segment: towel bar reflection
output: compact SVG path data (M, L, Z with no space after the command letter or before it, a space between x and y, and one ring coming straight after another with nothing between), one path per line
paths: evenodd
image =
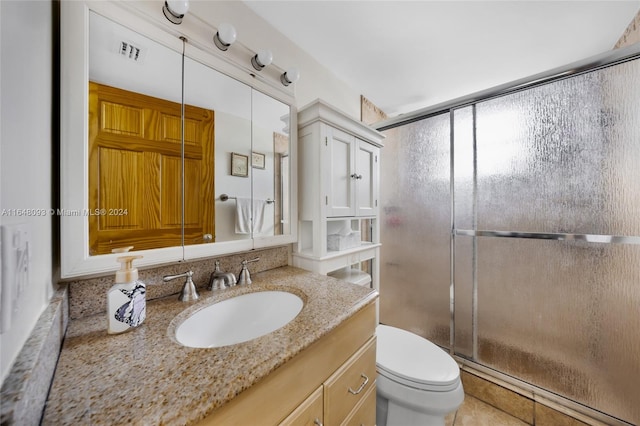
M224 202L230 199L237 199L237 197L233 197L228 195L229 194L221 194L219 198L220 200L220 201ZM267 204L271 204L275 202L275 200L269 198L265 200Z

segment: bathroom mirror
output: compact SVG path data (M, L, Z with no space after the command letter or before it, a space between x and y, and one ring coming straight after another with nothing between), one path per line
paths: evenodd
M62 277L85 276L117 269L112 248L130 246L145 257L137 264L143 266L235 252L293 242L296 237L291 226L296 209L290 198L295 191L294 169L290 159L295 157L288 126L296 111L288 105L294 100L285 90L275 91L250 71L231 66L203 47L202 28L194 28L193 43L183 43L174 28L149 18L161 18L161 6L153 8L155 2L113 4L109 2L62 2L61 7L62 66L61 87L61 209ZM248 203L249 223L240 223L239 202ZM184 73L184 110L182 100L183 69ZM151 8L141 13L136 7ZM189 29L183 24L180 31Z

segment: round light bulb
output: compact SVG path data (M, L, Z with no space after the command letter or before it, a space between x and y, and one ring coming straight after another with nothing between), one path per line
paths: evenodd
M285 86L289 86L291 84L296 82L300 77L300 73L298 69L293 67L291 68L290 68L284 73L280 76L281 83Z
M269 50L265 49L258 51L257 58L258 62L264 67L269 65L272 63L273 57L272 52Z
M176 15L179 16L186 14L189 8L189 0L167 0L167 5L171 12Z
M299 80L300 76L300 71L296 68L291 68L286 71L286 78L292 83L294 83Z
M221 23L218 29L217 34L220 40L223 44L228 46L232 44L236 41L237 35L236 28L235 30L234 26L228 23Z
M255 70L260 71L272 62L273 56L270 50L266 49L262 49L256 54L251 58L251 64Z

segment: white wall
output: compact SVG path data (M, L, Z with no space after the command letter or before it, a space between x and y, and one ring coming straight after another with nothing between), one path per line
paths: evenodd
M251 238L249 234L235 234L235 218L236 204L234 200L223 202L219 200L220 195L224 193L230 196L247 198L251 198L251 174L247 177L231 176L231 153L235 152L244 155L250 156L251 150L251 121L233 115L215 111L215 143L216 147L215 170L215 228L216 236L215 241L227 241Z
M321 98L356 119L360 119L360 94L355 91L332 73L330 64L321 64L295 44L295 40L290 40L276 30L243 3L239 1L191 1L190 13L195 13L217 28L221 22L227 22L235 25L238 35L238 40L254 51L265 48L272 50L274 56L273 63L284 69L294 66L300 70L301 74L300 80L295 84L296 100L298 108L304 106L317 98ZM312 15L303 19L315 19Z
M52 5L50 1L11 1L1 0L0 5L0 96L0 209L50 209L52 200L51 157L52 142L51 131L52 91ZM31 241L30 275L28 285L21 297L20 308L13 318L11 328L0 336L0 373L3 382L12 364L52 295L52 229L51 216L34 217L0 215L0 224L26 223L30 227Z

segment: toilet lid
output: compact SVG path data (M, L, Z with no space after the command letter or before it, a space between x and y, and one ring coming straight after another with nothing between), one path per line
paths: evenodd
M376 359L379 373L390 379L415 388L428 390L445 391L453 389L458 385L460 373L458 365L449 354L431 342L413 333L397 328L379 324L376 331L377 339L377 350Z

